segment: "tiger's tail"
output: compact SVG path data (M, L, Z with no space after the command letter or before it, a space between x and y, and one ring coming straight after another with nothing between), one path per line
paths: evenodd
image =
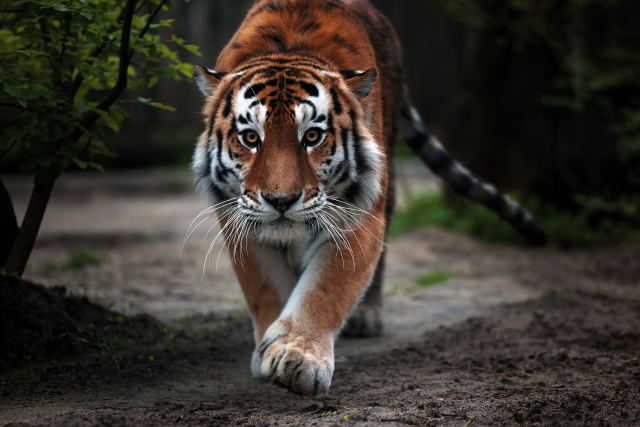
M457 193L470 201L484 206L496 213L499 218L508 223L531 244L538 245L543 245L547 243L546 233L539 223L525 210L518 204L507 196L498 192L494 186L481 180L475 176L452 157L435 137L429 133L420 116L406 95L401 107L401 133L406 142L412 150L433 172L439 176Z

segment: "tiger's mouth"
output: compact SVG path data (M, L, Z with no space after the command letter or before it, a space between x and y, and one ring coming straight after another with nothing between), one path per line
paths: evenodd
M287 243L296 240L302 239L309 235L309 227L306 221L297 221L289 218L284 215L282 215L273 221L259 223L257 236L259 241L266 241L283 243Z
M290 227L294 226L297 222L289 218L284 215L281 215L280 217L274 220L267 223L268 226L277 227Z

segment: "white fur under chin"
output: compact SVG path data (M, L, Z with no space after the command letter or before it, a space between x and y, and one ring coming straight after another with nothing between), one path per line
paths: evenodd
M290 222L289 224L283 225L273 225L269 223L265 223L261 224L257 236L257 240L262 243L272 244L276 245L281 244L288 244L292 242L309 239L310 231L306 223Z

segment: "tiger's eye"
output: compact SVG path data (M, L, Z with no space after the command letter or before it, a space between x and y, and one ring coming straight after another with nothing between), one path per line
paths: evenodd
M247 134L246 132L245 138L247 142L252 144L257 142L258 141L258 137L257 133L253 132L248 132Z
M318 139L319 135L319 133L315 130L312 129L312 130L307 131L306 136L307 140L310 142L314 142Z

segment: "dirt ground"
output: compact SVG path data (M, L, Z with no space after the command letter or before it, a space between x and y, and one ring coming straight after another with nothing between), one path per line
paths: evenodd
M56 189L25 278L55 290L65 307L94 303L101 320L83 320L83 327L104 339L86 344L70 337L59 338L75 350L71 356L29 359L0 373L0 426L42 425L53 426L367 425L502 426L627 426L640 425L640 246L630 246L568 253L484 244L462 235L435 229L418 230L390 241L385 287L385 335L374 339L339 339L336 348L336 369L329 395L316 399L297 396L250 377L249 364L252 347L251 325L243 299L225 255L203 271L204 254L215 230L205 237L208 221L197 229L180 252L185 232L192 220L206 205L194 195L185 171L154 171L66 176ZM400 195L436 186L431 178L409 165L403 165ZM14 198L19 216L26 207L28 183L18 177L2 178ZM450 273L450 280L428 286L418 286L419 279L437 271ZM90 252L89 263L72 263L79 251ZM215 256L223 247L214 244Z

